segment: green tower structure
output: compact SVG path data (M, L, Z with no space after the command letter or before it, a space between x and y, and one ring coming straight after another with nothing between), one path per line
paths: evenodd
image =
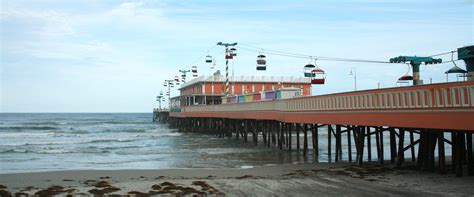
M459 60L463 60L464 61L466 65L467 75L467 80L470 81L474 81L474 45L470 45L472 46L468 46L460 48L457 49L458 57Z
M390 63L405 63L409 62L412 68L413 74L413 85L421 85L424 83L423 82L420 78L420 66L423 62L426 64L435 64L442 63L442 59L436 59L431 57L427 57L407 56L399 56L389 59Z

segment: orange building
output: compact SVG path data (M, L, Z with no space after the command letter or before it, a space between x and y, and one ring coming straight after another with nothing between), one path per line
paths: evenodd
M222 97L225 96L225 76L218 74L211 76L200 76L184 84L179 88L180 92L180 96L172 98L172 106L178 107L179 106L201 105L222 104ZM302 90L300 95L305 96L311 95L311 82L309 78L299 77L281 77L249 76L237 76L233 77L229 77L229 95L240 95L244 94L257 93L285 88L298 88Z

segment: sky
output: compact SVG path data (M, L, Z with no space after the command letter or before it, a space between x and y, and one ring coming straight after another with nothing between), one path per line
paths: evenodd
M208 75L212 72L201 57L208 54L216 58L217 69L224 69L223 47L215 46L217 42L238 42L241 47L247 46L275 50L318 56L386 61L393 57L404 55L428 56L455 50L460 47L472 45L474 41L474 4L472 0L434 1L379 1L375 0L353 1L294 1L264 0L214 1L168 0L144 1L78 0L74 1L52 0L1 0L0 15L0 112L151 112L158 104L155 98L164 89L162 80L175 78L179 69L188 69L197 64L199 75ZM358 90L366 89L394 87L398 78L408 72L408 66L401 64L389 64L318 61L317 65L326 71L326 85L313 85L313 95L352 91L354 86L354 78L349 73L351 69L356 69ZM267 72L255 72L255 62L258 52L237 48L238 54L234 62L235 75L258 76L303 76L302 69L309 60L267 54ZM452 62L438 65L421 66L421 76L425 83L437 83L446 82L444 71L452 67ZM450 54L436 57L448 62L451 58ZM456 61L457 66L465 68L463 61ZM175 87L171 96L179 94ZM453 75L450 80L457 80Z

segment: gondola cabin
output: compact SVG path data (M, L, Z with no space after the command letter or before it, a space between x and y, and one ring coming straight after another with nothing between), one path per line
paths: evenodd
M233 55L231 50L226 50L225 57L225 59L229 60L227 59L233 59Z
M205 61L207 63L212 63L213 62L212 57L213 56L207 55Z
M409 81L413 80L413 77L409 75L405 75L401 76L398 80L399 81Z
M409 82L413 80L413 76L408 75L404 75L400 77L397 82L397 85L403 86L403 84L409 84Z
M315 73L311 72L316 68L315 65L311 64L308 64L304 66L304 76L307 77L314 77Z
M314 69L310 72L312 73L311 76L311 84L324 84L325 82L325 71L321 69L317 68L318 69Z
M256 70L262 71L266 70L266 56L264 55L258 55L257 58L257 63Z
M235 48L231 48L230 51L231 51L231 55L232 57L237 56L237 52L236 54L237 49Z
M193 77L197 77L198 76L198 72L197 67L196 65L193 65L191 71L193 73Z
M174 78L175 82L175 84L178 85L180 85L180 81L178 76L175 76L175 80Z

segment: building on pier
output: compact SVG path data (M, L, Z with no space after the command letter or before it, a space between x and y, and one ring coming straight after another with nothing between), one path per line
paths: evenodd
M230 98L234 98L237 103L240 97L243 101L251 99L252 101L269 99L265 95L273 95L273 98L278 97L288 98L306 96L311 95L311 82L309 78L300 77L250 76L240 76L230 77L229 84L229 94L227 99L225 93L225 77L218 72L211 76L201 76L183 84L179 89L181 95L171 98L171 111L179 111L179 108L187 106L202 105L213 105L227 103L231 103Z

